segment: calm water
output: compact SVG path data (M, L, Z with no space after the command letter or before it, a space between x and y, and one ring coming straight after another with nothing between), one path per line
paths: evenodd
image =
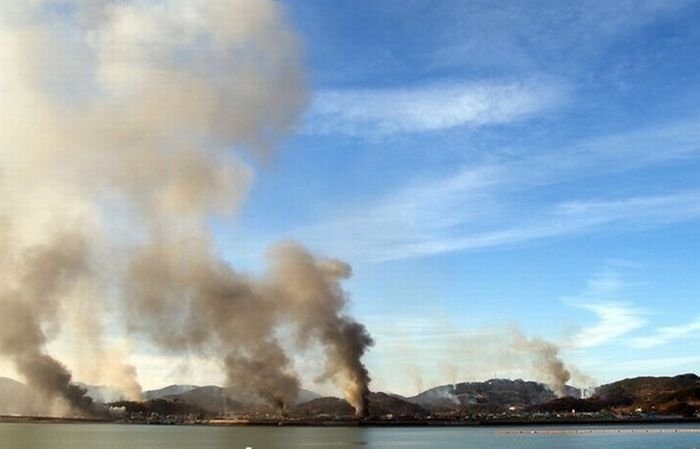
M621 449L700 449L700 433L676 433L569 435L521 435L503 434L504 429L517 432L518 428L321 428L285 427L199 427L80 424L0 424L0 448L23 449L193 449L285 449L301 448L308 449L390 449L394 448L407 449L563 449L567 448L588 449L612 448ZM648 427L652 429L700 429L700 425L666 425ZM591 427L568 426L564 427L549 427L549 429L582 429ZM527 433L534 428L522 428ZM634 427L612 427L629 429Z

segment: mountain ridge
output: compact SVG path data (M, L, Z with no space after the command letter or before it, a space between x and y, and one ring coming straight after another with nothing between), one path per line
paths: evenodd
M599 386L590 397L581 398L581 390L567 386L568 396L559 398L545 384L519 379L491 379L481 382L464 382L437 386L410 397L384 392L371 392L369 399L371 416L403 416L426 417L432 414L474 414L503 412L556 413L576 411L590 413L605 411L624 414L643 413L673 414L693 417L700 409L700 376L691 373L674 376L642 376L620 380ZM144 392L145 402L123 401L108 401L119 406L142 404L162 409L186 410L185 406L211 416L224 416L232 414L271 414L280 413L259 400L216 385L203 386L175 384ZM322 416L353 416L354 410L343 398L323 397L309 390L301 390L298 400L283 411L284 415L305 417ZM22 383L13 379L0 377L0 414L34 415L42 413L40 396ZM94 395L106 391L114 393L109 387L84 385ZM103 397L95 400L106 402Z

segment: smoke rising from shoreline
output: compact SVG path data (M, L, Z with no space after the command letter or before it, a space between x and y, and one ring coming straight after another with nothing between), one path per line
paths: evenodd
M537 378L548 385L558 397L562 397L566 396L566 387L567 383L571 378L571 373L559 355L559 347L554 343L535 337L527 337L519 331L514 331L512 336L513 338L513 348L517 351L522 351L532 356L532 366L537 374Z
M351 275L351 266L339 260L318 260L296 244L287 243L274 248L269 255L273 263L272 288L286 299L283 303L292 305L293 320L298 323L297 338L304 345L313 340L319 341L325 350L326 358L325 372L320 380L329 378L339 385L348 401L355 409L358 416L363 416L367 413L368 387L370 380L369 373L361 361L363 354L374 342L363 325L341 314L348 300L339 283Z
M574 377L581 382L594 382L594 380L579 371L575 366L567 364L560 355L560 347L555 343L541 338L528 336L515 325L503 328L486 329L470 335L450 338L446 344L453 349L450 359L439 361L440 371L452 379L450 383L467 380L482 380L501 377L510 378L526 378L544 383L559 397L567 395L566 384ZM437 381L442 382L444 377Z
M312 343L321 343L326 354L325 378L331 379L341 387L350 403L362 414L366 408L369 378L367 371L360 359L372 342L364 326L341 314L347 300L339 282L349 275L349 266L338 261L318 260L296 243L286 243L275 248L270 253L272 268L268 274L257 280L237 273L227 264L214 258L203 243L182 242L177 248L170 245L144 248L134 258L125 282L128 320L132 330L149 335L160 347L175 352L190 351L202 354L222 354L228 385L258 394L280 408L294 403L300 387L298 377L292 371L291 362L274 333L283 325L293 324L298 346L303 348Z
M90 405L64 365L49 356L45 346L65 327L67 304L81 294L97 304L107 300L94 289L79 289L81 283L97 285L116 296L133 336L148 336L159 348L176 353L195 353L221 361L229 385L256 394L280 408L293 403L299 388L298 376L276 333L281 326L293 326L298 348L320 343L327 357L324 377L338 384L360 415L365 413L369 376L360 359L372 342L365 327L343 314L347 299L339 283L350 275L350 267L339 261L318 259L297 244L287 243L270 252L270 272L257 280L238 272L216 256L214 237L206 224L213 215L234 213L246 196L254 171L240 159L241 149L265 159L296 123L307 102L300 45L279 4L270 0L233 0L196 4L180 0L158 2L63 2L59 8L46 2L8 2L0 7L0 58L15 65L0 73L0 84L8 103L1 113L0 146L5 163L0 168L0 235L2 242L0 285L0 348L32 386L67 401L75 414L90 414ZM85 346L101 361L112 353L103 345L101 307L94 307L78 333L89 342ZM123 386L135 400L141 394L133 367L121 363L111 369L124 376ZM58 225L68 227L69 233L57 233Z
M0 331L0 353L13 361L19 373L23 375L30 386L50 397L62 399L72 410L92 414L92 400L85 395L85 390L72 383L72 375L65 366L46 353L47 329L56 328L59 324L58 320L62 300L69 294L80 277L89 272L85 242L78 235L61 233L44 246L28 248L16 263L14 285L4 285L0 293L0 317L4 318Z

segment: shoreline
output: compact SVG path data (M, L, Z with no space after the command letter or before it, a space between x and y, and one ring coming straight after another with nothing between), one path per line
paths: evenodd
M590 420L582 419L538 420L503 420L485 421L451 420L392 421L378 420L330 420L326 421L316 420L251 420L217 419L195 423L154 423L132 422L94 418L72 417L28 416L0 415L0 423L59 424L113 424L117 425L190 426L233 427L241 426L276 427L509 427L558 426L608 426L612 425L625 426L638 425L661 426L665 424L700 424L700 418L636 419L612 419Z

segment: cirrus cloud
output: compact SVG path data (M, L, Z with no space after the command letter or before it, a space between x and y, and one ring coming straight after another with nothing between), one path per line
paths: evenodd
M506 123L524 119L561 104L565 97L565 90L558 81L522 80L518 81L458 82L430 84L425 86L378 89L322 90L316 94L308 118L306 131L312 134L382 135L443 130L461 126L476 127L491 124Z
M689 338L700 335L700 316L692 321L680 325L659 327L655 332L650 335L633 339L631 345L636 348L645 349L663 345L675 340Z

